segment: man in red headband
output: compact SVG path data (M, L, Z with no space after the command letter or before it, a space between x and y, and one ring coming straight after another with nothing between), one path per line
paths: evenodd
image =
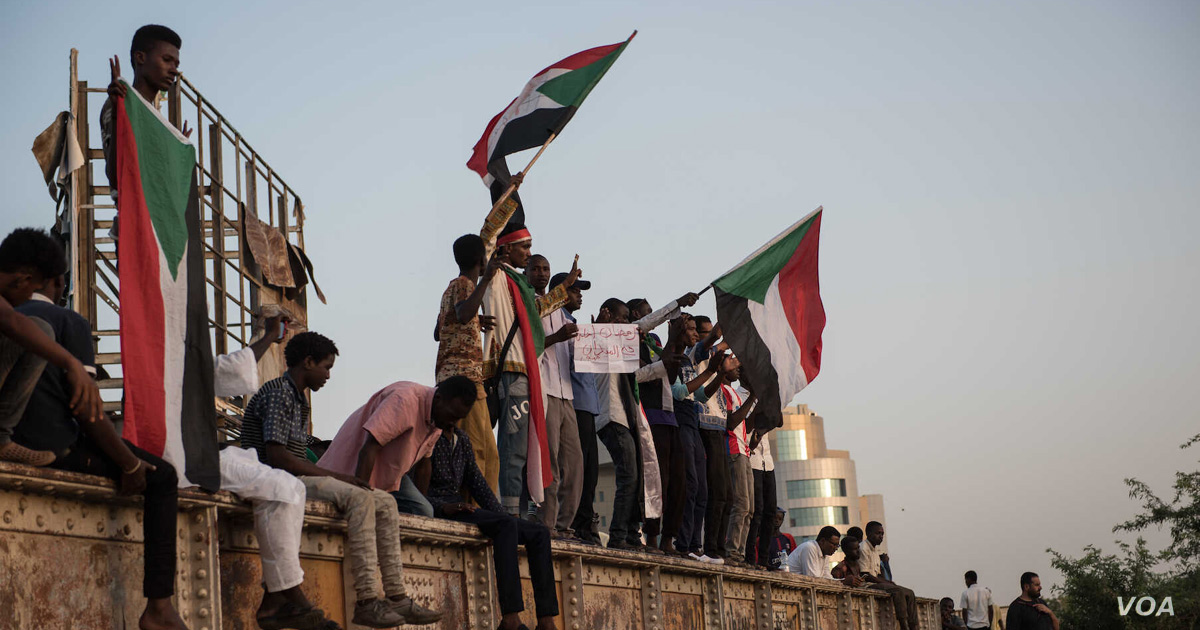
M567 303L567 290L582 273L575 264L566 280L544 296L538 297L526 277L515 270L526 267L531 254L532 238L526 227L509 221L518 206L511 199L489 213L480 235L487 247L488 258L494 250L504 272L495 274L488 282L482 302L483 315L493 318L494 327L483 335L483 379L498 379L497 391L501 402L498 419L499 492L504 510L518 516L523 486L527 488L534 503L541 503L552 474L549 459L538 359L544 347L545 338L540 319ZM519 185L520 173L513 179Z

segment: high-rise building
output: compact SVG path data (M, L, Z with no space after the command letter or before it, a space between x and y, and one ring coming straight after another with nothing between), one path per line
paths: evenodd
M844 534L850 526L864 527L867 522L874 520L885 524L882 495L859 495L855 464L848 451L827 449L823 419L803 403L784 410L782 426L772 432L771 448L774 455L778 505L787 512L782 529L795 537L798 542L815 538L822 527L829 525L836 527Z

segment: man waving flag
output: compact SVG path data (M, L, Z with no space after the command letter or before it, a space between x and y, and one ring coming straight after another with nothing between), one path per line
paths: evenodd
M820 370L822 335L826 320L819 289L818 252L820 227L823 210L819 207L752 254L741 263L712 283L715 291L718 317L727 343L741 361L742 378L750 384L758 396L758 428L765 431L782 425L782 410L794 396L814 379Z

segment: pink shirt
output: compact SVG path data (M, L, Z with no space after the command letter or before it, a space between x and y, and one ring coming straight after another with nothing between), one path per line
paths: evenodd
M338 432L327 452L318 462L319 466L340 473L354 475L357 469L359 453L369 433L382 445L375 462L370 481L372 487L391 492L400 488L402 478L416 462L430 455L441 433L431 422L431 409L435 388L404 381L387 386L373 395L367 403L351 414Z

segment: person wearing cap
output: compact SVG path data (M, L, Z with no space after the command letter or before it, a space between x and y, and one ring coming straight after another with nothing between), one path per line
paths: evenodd
M596 432L596 417L599 412L598 394L594 374L576 372L574 360L574 343L567 344L572 391L572 399L581 450L581 460L582 465L580 497L571 526L575 537L584 542L595 545L600 545L599 533L596 527L599 520L594 510L594 499L598 476L598 444ZM590 281L578 280L568 290L568 301L561 310L567 322L576 323L574 315L583 305L582 291L591 289ZM564 282L568 274L559 272L550 279L549 287L553 289Z
M530 428L537 438L545 435L541 380L537 358L528 356L537 351L542 331L532 330L534 322L527 322L524 330L516 330L500 364L500 357L510 333L528 314L516 308L532 302L540 319L566 303L566 291L581 274L575 266L564 282L544 296L536 297L527 279L514 270L526 268L531 254L532 236L524 225L510 221L518 206L512 199L493 208L487 217L480 235L485 244L485 257L495 256L504 272L495 274L486 282L481 305L483 313L493 324L492 329L484 331L482 369L484 380L498 377L499 415L496 419L498 452L500 469L498 483L502 506L509 514L518 515L523 487L536 502L543 500L545 488L549 485L549 446L540 440L535 441L541 451L529 459ZM522 177L520 173L513 177L513 185L519 185ZM529 479L525 475L527 461L531 463Z
M578 331L576 323L567 319L564 309L559 308L544 316L541 323L545 332L545 350L539 361L539 367L545 399L546 432L553 480L545 491L545 499L538 510L537 519L550 530L554 538L573 538L572 524L582 491L582 453L573 405L573 390L571 375L573 340ZM532 255L525 270L537 295L543 296L551 278L549 261L542 255ZM567 303L571 303L571 293L578 294L577 281L568 291ZM565 282L567 274L561 274L562 278L555 288Z

